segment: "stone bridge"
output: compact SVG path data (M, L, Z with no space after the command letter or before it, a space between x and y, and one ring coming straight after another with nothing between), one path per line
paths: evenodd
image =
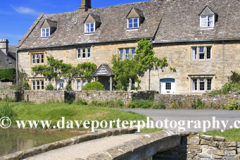
M135 133L137 129L119 129L117 130L110 130L88 134L44 145L23 151L20 151L0 158L0 160L17 160L22 159L33 160L37 160L41 159L48 160L56 159L61 160L167 160L176 160L197 159L201 160L216 159L240 159L239 151L240 153L240 142L223 142L226 140L222 137L215 137L203 135L201 136L195 133L176 133L169 131L161 131L149 134Z

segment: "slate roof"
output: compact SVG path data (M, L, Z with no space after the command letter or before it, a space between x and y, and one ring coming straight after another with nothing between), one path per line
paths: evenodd
M108 64L101 64L93 75L93 77L102 76L114 76L115 75L111 68ZM103 68L106 69L107 73L104 72L103 73L101 69Z
M55 21L53 21L49 19L47 19L47 23L48 23L50 27L57 28L57 22Z
M9 46L8 51L8 55L6 55L0 48L0 69L15 68L16 68L16 57L15 59L16 46L13 46L9 45L8 48Z
M82 14L78 11L56 14L40 15L33 25L26 34L17 47L24 48L33 48L53 46L69 45L91 43L106 42L117 41L136 40L145 38L150 39L154 38L153 42L158 42L162 43L176 41L193 41L210 40L231 39L240 38L240 27L239 23L240 11L240 2L236 0L156 0L142 2L125 4L107 7L90 9L86 12ZM200 19L199 15L207 5L217 16L217 20L214 29L204 30L200 30ZM144 22L139 26L139 30L127 30L127 21L126 16L133 7L143 13L145 18ZM101 17L101 25L94 34L84 34L84 27L83 22L89 14L97 15ZM40 25L46 18L57 22L58 26L57 30L48 38L41 38L40 33Z

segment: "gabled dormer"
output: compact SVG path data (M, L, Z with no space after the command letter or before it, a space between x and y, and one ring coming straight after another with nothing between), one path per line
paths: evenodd
M135 29L139 28L140 24L143 23L144 19L145 19L144 15L142 11L138 9L133 7L130 11L126 17L127 19L127 29Z
M216 15L211 9L209 6L206 6L199 15L200 17L200 28L203 29L213 29L215 25Z
M50 36L57 28L57 22L55 21L53 21L49 19L45 19L45 20L42 25L41 28L41 37L50 37Z
M94 33L96 29L100 27L101 23L102 23L101 20L100 16L99 16L95 14L90 13L89 15L88 13L88 15L84 21L84 33Z

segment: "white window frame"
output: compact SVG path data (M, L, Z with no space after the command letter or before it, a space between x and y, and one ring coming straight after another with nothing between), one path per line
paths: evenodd
M84 47L82 48L77 48L77 58L80 59L87 59L91 58L91 47ZM83 57L83 54L85 54L85 57ZM85 52L82 51L85 50Z
M44 83L45 84L44 80L32 80L32 90L43 90L45 89ZM39 89L38 88L39 86Z
M50 28L41 28L41 37L45 37L50 37ZM47 29L49 31L48 34L48 36L47 35ZM43 33L43 31L44 31L44 32Z
M134 58L134 57L136 54L136 48L129 47L131 48L119 48L119 52L120 60L124 60L132 58ZM123 51L121 55L121 49ZM125 53L127 53L126 50L128 50L128 54ZM133 51L134 49L134 53L133 55ZM134 55L133 57L131 56Z
M192 92L202 92L211 91L213 86L213 77L204 77L206 78L202 77L204 78L192 78L191 80L192 86L192 90L191 88ZM205 80L203 81L204 85L204 90L200 90L200 83L201 83L200 79L201 79ZM211 80L211 84L210 88L211 88L209 91L208 87L208 80ZM195 86L195 84L193 84L196 79L196 84L198 86ZM198 89L193 88L195 87Z
M200 18L200 28L206 28L206 29L210 28L210 29L214 28L215 24L215 15L213 14L211 15L201 15ZM213 16L213 19L212 26L209 25L210 20L210 16ZM206 19L206 23L204 23L204 17ZM206 24L208 25L203 25Z
M191 49L191 60L212 60L212 48L214 47L210 46L192 46ZM204 53L204 59L200 59L200 52L200 47L204 47L204 52L201 52L202 53ZM208 48L211 48L210 57L211 58L207 58L207 54ZM196 48L196 54L197 55L193 54L193 52Z
M85 26L84 32L85 30L85 33L94 33L95 31L95 22L90 22L92 23L85 23L84 27ZM91 27L92 29L91 24L93 24L93 31L91 31ZM88 25L90 26L87 26Z
M32 64L44 64L44 53L35 53L31 54L32 58ZM37 63L36 55L39 55L39 59L38 57L39 60L39 63Z
M136 18L129 18L127 20L127 28L130 29L134 29L139 28L139 17L134 17ZM134 27L134 19L137 19L137 27ZM131 19L132 21L132 27L130 27L129 19L130 20Z

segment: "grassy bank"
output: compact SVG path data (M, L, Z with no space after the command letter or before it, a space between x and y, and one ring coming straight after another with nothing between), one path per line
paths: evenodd
M219 130L210 131L202 133L200 134L209 135L216 136L220 136L225 137L226 141L235 141L240 142L240 135L239 137L240 133L240 129L229 129L231 130L226 130L223 132L222 132Z
M63 103L47 104L39 104L19 103L11 103L10 106L14 112L15 114L14 119L19 120L52 120L52 124L57 124L57 120L62 120L62 117L65 117L65 122L69 120L74 121L76 120L81 121L89 120L87 121L97 120L100 122L104 120L108 121L120 119L121 121L126 120L128 121L133 120L146 120L146 116L142 115L129 111L123 111L112 109L102 107L88 106L72 104L71 105ZM0 106L4 106L4 103L1 103ZM113 124L113 127L116 127L116 124Z

